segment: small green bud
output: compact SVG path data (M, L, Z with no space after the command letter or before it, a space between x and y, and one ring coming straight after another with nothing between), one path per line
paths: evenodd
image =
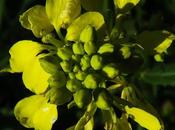
M57 104L58 105L62 105L70 101L72 97L72 93L69 91L64 87L60 88L52 88L46 93L46 97L49 99L50 103Z
M72 58L72 54L73 54L72 50L68 47L61 47L63 48L58 48L57 55L63 60L68 60Z
M75 54L79 55L83 55L85 53L83 45L81 42L76 42L78 43L74 43L72 47L72 49L74 53Z
M98 70L101 69L103 64L102 63L102 57L98 55L93 55L90 62L91 65L94 70Z
M81 58L81 56L79 55L72 55L72 60L73 60L79 63Z
M76 72L80 71L80 67L78 65L74 65L73 70L73 72L78 73Z
M53 45L58 48L65 46L63 45L65 44L61 41L60 41L53 36L53 34L48 34L42 37L42 41L43 43L47 43L48 44L49 43Z
M103 110L109 110L110 108L110 104L109 95L105 89L96 89L94 93L94 97L96 102L97 107Z
M58 57L52 56L46 56L44 57L43 57L39 59L40 63L40 64L44 70L48 73L53 74L57 73L61 68L59 65L59 61L60 62Z
M63 87L66 85L66 77L64 73L65 72L60 71L50 77L48 80L49 86L52 87L60 87L58 88Z
M90 55L96 53L96 48L93 42L89 41L91 42L86 42L84 45L84 49L87 54Z
M107 43L103 44L99 49L98 52L99 54L110 53L114 52L114 45L113 45L109 43Z
M94 30L92 26L91 25L87 25L83 30L80 35L80 41L85 43L91 41L93 41L94 37L93 38L94 32Z
M107 64L109 65L105 65L102 70L103 70L103 73L104 71L107 76L108 77L112 79L118 75L119 74L119 70L117 69L116 68L113 64Z
M85 87L89 89L93 89L97 88L98 85L97 76L93 74L88 74L85 79L84 82L83 82Z
M74 79L75 78L75 74L73 72L69 72L68 75L70 79Z
M90 57L88 55L84 55L81 59L80 63L81 67L81 68L83 71L89 68L90 66Z
M124 59L126 59L130 57L131 56L131 52L129 47L127 46L123 46L120 50Z
M163 62L164 60L161 55L162 54L158 54L154 55L154 58L156 62Z
M92 96L90 91L86 89L81 89L79 90L73 95L75 103L76 103L79 108L82 108L86 106L91 102Z
M71 72L72 68L72 64L68 61L64 61L60 62L60 64L64 72Z
M87 75L86 73L82 71L79 71L75 74L76 78L77 79L83 81Z
M75 92L80 89L82 84L81 85L81 81L74 79L70 79L69 81L68 79L66 86L69 91L74 92Z

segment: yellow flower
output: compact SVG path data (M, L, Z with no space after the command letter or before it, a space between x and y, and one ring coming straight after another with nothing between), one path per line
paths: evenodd
M126 106L125 109L128 115L131 115L129 116L133 117L134 121L135 121L141 125L143 127L149 130L161 130L161 125L158 119L159 118L157 118L153 115L141 109L134 107L128 108L130 107Z
M57 111L57 106L53 104L48 103L46 98L41 95L35 95L23 99L17 103L15 107L14 112L16 118L21 124L27 128L33 128L36 130L51 130L53 124L57 119L58 114Z
M37 94L43 93L47 88L48 86L48 81L47 81L50 76L50 74L45 72L41 66L39 60L40 57L43 57L43 54L38 55L39 53L45 49L45 48L43 45L36 42L25 40L15 43L11 48L10 51L11 58L10 59L10 65L12 72L23 72L23 81L26 87L27 88L33 92Z

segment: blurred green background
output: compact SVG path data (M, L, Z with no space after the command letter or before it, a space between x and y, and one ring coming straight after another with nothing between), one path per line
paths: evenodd
M19 40L27 39L31 39L36 40L31 31L26 30L21 27L18 21L19 15L33 5L38 4L44 4L45 0L11 0L0 0L0 69L4 68L8 63L9 54L8 51L13 44ZM175 0L142 0L140 4L132 11L132 18L136 21L138 29L140 32L144 30L149 30L166 29L174 33L175 33ZM0 74L0 130L27 130L19 124L16 120L13 114L13 109L16 103L21 99L31 94L24 86L22 82L20 74ZM165 124L165 130L175 130L175 86L153 86L149 84L144 84L142 88L141 88L146 99L157 109L163 120ZM70 111L65 110L66 106L62 106L59 110L59 119L54 126L53 130L64 130L68 127L76 123L77 119L75 113L76 109L73 109ZM140 130L144 130L137 126L135 129ZM169 58L175 59L175 57L171 57ZM98 129L102 129L100 126Z

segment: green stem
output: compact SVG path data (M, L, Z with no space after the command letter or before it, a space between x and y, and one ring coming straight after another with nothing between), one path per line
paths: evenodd
M60 28L56 30L56 32L58 36L63 43L67 43L67 42L64 38L60 30Z

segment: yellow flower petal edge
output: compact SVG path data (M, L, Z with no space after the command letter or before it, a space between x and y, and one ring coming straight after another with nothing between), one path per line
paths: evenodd
M46 0L46 12L51 23L52 23L56 30L57 32L61 27L65 28L68 25L80 14L81 8L80 0Z
M32 60L31 61L25 69L24 69L22 77L24 84L26 87L27 88L31 91L37 94L41 94L41 93L45 92L48 87L49 83L48 85L48 80L51 75L49 73L45 72L45 71L40 64L39 58L43 57L44 55L40 54L39 56Z
M34 114L38 109L38 107L39 109L41 105L47 103L46 97L45 99L43 96L39 95L35 95L33 96L27 97L19 101L16 105L14 109L14 114L17 120L24 126L28 128L32 128L33 127L33 123L32 118Z
M57 119L58 114L57 113L57 106L53 104L50 104L46 103L48 104L43 104L41 107L36 113L33 117L33 121L35 130L51 130L53 124Z
M45 7L41 5L37 5L33 6L33 7L29 9L21 15L20 16L19 20L22 26L27 29L32 30L32 31L35 36L39 38L49 33L54 30L54 28L50 22L47 16L45 9Z
M83 14L73 21L73 23L69 26L67 30L66 39L70 41L76 41L78 40L83 29L88 25L90 25L95 28L96 31L100 30L105 24L104 18L103 15L98 12L87 12Z
M129 108L131 107L125 106L125 109L128 115L131 115L129 116L133 117L134 121L135 121L141 125L139 126L141 126L149 130L161 130L161 125L159 120L158 119L158 118L151 114L139 108L133 107Z
M114 0L114 2L116 6L117 7L121 9L125 7L127 4L131 4L135 6L136 5L138 4L140 0Z
M37 54L41 52L41 51L45 49L42 45L36 42L28 40L17 41L10 49L9 52L11 56L10 59L10 65L12 72L23 72L24 68L35 58Z
M20 123L25 127L29 128L33 128L36 130L51 130L53 124L57 119L58 115L57 110L57 106L53 104L47 103L47 99L41 95L35 95L23 99L16 104L14 111L15 116Z

